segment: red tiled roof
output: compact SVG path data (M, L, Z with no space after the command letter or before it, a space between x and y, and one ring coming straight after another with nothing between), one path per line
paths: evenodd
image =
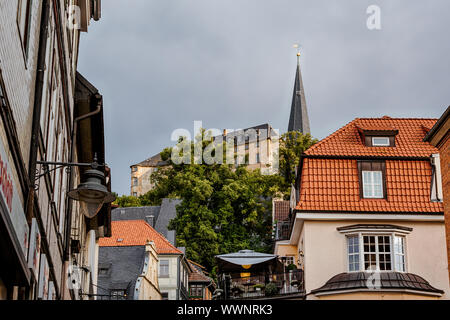
M431 202L430 190L431 184L431 163L426 160L431 154L438 153L437 149L423 141L425 133L422 126L432 126L436 120L422 119L396 119L385 118L381 119L357 119L331 135L306 151L301 173L300 200L295 209L302 211L363 212L401 212L440 213L444 211L442 203ZM357 157L386 157L386 179L387 199L360 199ZM396 147L366 147L361 140L358 131L357 126L363 126L372 130L385 130L389 127L399 131L396 140ZM356 158L350 160L346 156ZM397 157L402 159L388 159ZM317 159L313 156L322 156Z
M302 174L300 200L296 208L297 210L306 211L385 212L427 212L432 213L443 212L442 203L430 202L431 166L425 161L408 161L390 160L386 161L386 179L388 199L360 199L357 163L356 159L308 159L304 159Z
M110 238L99 238L99 247L113 247L136 246L145 246L150 241L154 241L156 248L158 254L181 254L183 253L174 246L162 235L153 228L144 220L134 220L132 221L127 220L123 221L111 221L112 235Z
M425 136L424 128L431 128L436 123L437 119L407 119L385 118L360 118L353 121L313 146L304 153L311 156L363 156L386 157L429 157L431 154L439 152L432 145L422 141ZM358 128L366 130L398 130L399 132L396 138L396 147L366 147L363 143Z
M285 221L289 219L290 206L290 202L288 201L280 200L282 201L274 201L274 219L277 221Z

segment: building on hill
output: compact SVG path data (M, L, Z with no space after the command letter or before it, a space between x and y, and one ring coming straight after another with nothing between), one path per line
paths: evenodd
M219 136L225 142L227 138L233 140L235 159L233 165L247 164L250 170L261 169L262 172L268 174L274 174L278 172L278 153L279 133L268 124L264 124L243 129L240 129L232 131L227 129L223 130L223 134L213 138L216 140ZM151 180L151 175L158 170L169 165L169 162L163 161L160 154L156 155L137 164L131 165L131 196L138 197L145 194L154 188L155 184Z
M293 213L288 240L276 241L275 254L283 255L294 254L297 265L304 273L305 297L309 299L449 299L450 293L446 246L443 202L435 196L440 193L437 174L439 163L429 156L439 154L439 150L424 140L425 136L436 123L436 119L398 119L384 117L378 118L356 119L307 150L301 158L291 209Z
M99 264L99 293L108 299L148 300L152 299L175 300L188 300L189 273L192 272L190 265L187 261L183 252L174 246L144 220L123 220L112 222L112 234L111 238L100 239Z
M162 167L168 166L168 162L162 160L161 156L162 155L158 154L137 164L131 165L131 195L137 197L145 194L149 191L153 189L155 185L151 180L151 175L155 172Z

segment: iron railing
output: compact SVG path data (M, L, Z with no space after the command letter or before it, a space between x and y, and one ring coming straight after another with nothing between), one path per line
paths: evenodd
M290 295L302 295L304 292L304 283L303 270L292 270L284 273L270 274L231 279L230 288L230 292L227 298L230 299L250 299L273 298L281 298Z

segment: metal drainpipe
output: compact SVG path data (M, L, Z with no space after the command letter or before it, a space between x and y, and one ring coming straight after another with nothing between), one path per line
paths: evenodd
M26 214L27 221L31 226L31 221L34 215L35 187L35 178L37 162L39 139L40 121L43 91L46 54L50 5L48 0L42 0L42 11L41 15L39 36L38 53L36 70L35 87L31 134L31 143L30 147L28 181L29 186L28 188ZM42 223L39 216L38 222ZM30 296L30 292L26 295Z
M29 191L28 196L27 219L29 223L34 215L34 205L35 177L36 173L39 138L40 122L44 81L45 65L48 31L49 16L50 6L48 0L43 0L42 7L42 13L40 27L39 44L37 65L36 69L35 92L33 110L32 131L29 164Z

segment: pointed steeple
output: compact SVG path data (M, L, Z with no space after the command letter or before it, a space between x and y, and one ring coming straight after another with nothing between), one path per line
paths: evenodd
M295 82L291 111L288 129L289 132L294 131L298 131L304 134L310 133L310 126L306 102L305 95L300 67L300 51L297 54L297 68Z

